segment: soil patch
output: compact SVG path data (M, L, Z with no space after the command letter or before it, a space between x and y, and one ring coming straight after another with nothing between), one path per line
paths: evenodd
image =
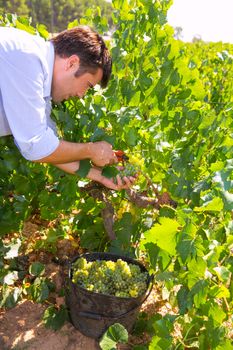
M45 328L42 322L42 315L47 306L39 304L36 304L30 301L24 300L14 308L0 313L0 350L12 350L10 349L18 350L64 350L95 350L99 349L98 343L94 340L83 335L68 322L58 331L54 331L50 329Z

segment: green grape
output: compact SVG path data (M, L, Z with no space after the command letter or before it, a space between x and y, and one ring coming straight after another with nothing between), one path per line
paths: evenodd
M138 291L134 289L130 289L129 292L130 296L133 297L137 297L138 295Z
M118 259L116 262L112 261L98 260L91 262L87 262L85 258L79 258L73 265L73 275L72 282L90 291L103 294L112 295L119 297L137 297L145 293L147 286L148 272L142 272L138 265L128 263L122 259Z
M84 258L79 258L79 259L75 261L74 266L79 269L86 269L88 264L87 260Z
M127 177L131 176L135 176L138 170L137 167L136 168L133 164L127 163L124 167L124 169L120 171L120 176L122 177L126 176Z
M85 286L87 290L92 291L94 290L95 286L92 284L86 284L86 286Z

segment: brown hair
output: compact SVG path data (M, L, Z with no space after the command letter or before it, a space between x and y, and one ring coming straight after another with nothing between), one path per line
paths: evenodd
M54 37L50 39L54 45L55 53L61 57L68 57L74 54L78 56L80 60L81 67L81 74L87 71L95 71L100 67L103 71L103 75L102 79L100 83L102 87L106 87L110 78L112 66L112 59L103 39L99 34L87 26L80 26L69 29L63 31ZM74 75L79 76L80 74L80 70Z

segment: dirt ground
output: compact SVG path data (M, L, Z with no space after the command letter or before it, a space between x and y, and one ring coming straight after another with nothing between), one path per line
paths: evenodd
M73 326L70 322L66 322L64 326L59 330L55 331L44 327L42 321L42 315L47 306L41 304L37 304L27 300L24 300L14 308L0 312L0 350L84 350L99 350L100 348L97 341L94 340L85 336L76 329ZM149 312L153 314L158 310L159 299L155 291L153 291L146 302L142 306L141 311ZM148 338L145 334L141 338L131 336L130 341L131 344L143 344ZM120 346L118 350L128 350L132 349L132 345L129 344ZM160 310L160 312L166 312L169 307L168 305L164 305Z
M87 337L74 328L68 320L60 330L54 331L45 327L42 321L43 312L49 306L45 304L38 304L28 300L22 300L16 307L6 310L0 310L0 350L92 350L99 350L100 348L97 341ZM63 273L63 267L53 262L51 254L40 252L38 255L33 252L28 254L29 262L39 261L45 264L46 268L46 276L52 280L56 288L56 292L62 288ZM170 306L162 301L158 292L155 287L145 303L142 305L141 310L151 314L158 312L163 313L170 312ZM69 254L71 256L77 254L77 248L72 246L68 240L59 243L57 254L60 259L64 258L64 253ZM25 237L30 237L29 246L32 241L37 239L39 226L30 222L25 224L23 232ZM145 343L149 336L144 333L141 337L129 336L130 340L128 344L119 346L119 350L128 350L132 349L132 345ZM59 303L56 293L51 297Z
M58 331L54 331L43 326L41 319L46 306L40 304L36 304L30 301L23 301L14 308L9 310L6 312L2 312L0 316L0 350L7 350L11 349L18 350L77 350L85 349L90 350L95 350L99 349L98 344L95 340L85 337L68 322Z
M87 337L74 328L70 322L66 322L60 330L56 331L45 328L42 322L42 315L47 306L48 305L37 304L27 300L24 300L14 308L6 311L0 311L0 350L100 350L98 342L93 339ZM148 315L152 315L159 313L164 316L167 313L173 314L175 312L171 308L170 304L161 300L161 296L155 288L154 288L147 300L141 307L141 311L145 311ZM132 350L133 345L142 345L147 343L151 337L144 333L140 336L134 336L129 333L129 340L128 344L122 344L117 347L118 350ZM176 329L177 336L179 336L179 329ZM229 328L232 328L232 324L229 324Z

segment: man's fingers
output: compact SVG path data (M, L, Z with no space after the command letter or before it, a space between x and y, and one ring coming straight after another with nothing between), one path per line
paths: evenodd
M131 187L135 181L136 179L136 177L128 177L124 176L123 178L119 175L117 175L116 179L117 181L117 185L122 189L126 189Z
M105 186L111 189L116 190L128 189L129 188L133 185L136 179L135 177L123 177L123 178L119 175L117 175L116 178L116 182L115 182L111 179L104 177L103 176L100 182Z

